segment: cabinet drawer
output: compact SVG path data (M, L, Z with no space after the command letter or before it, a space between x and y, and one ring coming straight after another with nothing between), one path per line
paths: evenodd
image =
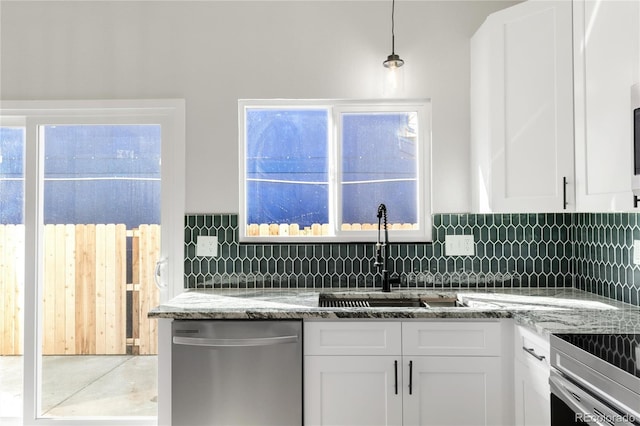
M401 322L380 322L376 321L366 322L354 322L342 320L340 321L317 321L304 323L304 355L401 355Z
M461 356L501 356L501 326L499 322L457 321L438 321L436 322L406 322L402 324L403 342L403 355L438 355Z
M516 326L514 340L515 345L514 350L515 358L528 365L540 365L548 368L550 360L550 349L548 337L539 334L533 330L522 326Z

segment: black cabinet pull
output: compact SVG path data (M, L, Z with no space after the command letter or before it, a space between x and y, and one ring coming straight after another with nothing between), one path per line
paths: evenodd
M394 361L395 379L395 393L397 396L398 392L398 361L396 360Z
M568 204L567 199L567 180L566 176L564 177L563 178L563 210L566 210Z
M412 378L413 362L411 361L409 361L409 394L412 395Z

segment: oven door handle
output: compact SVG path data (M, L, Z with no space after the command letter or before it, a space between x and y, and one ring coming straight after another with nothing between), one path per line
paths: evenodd
M580 398L580 401L583 401L596 408L606 417L619 419L620 421L616 423L616 426L634 426L635 424L628 421L633 419L622 416L618 413L612 411L602 403L585 392L559 376L552 373L549 381L551 393L557 397L569 407L577 416L581 415L584 422L591 425L598 426L611 426L611 424L589 409L575 399L574 394Z

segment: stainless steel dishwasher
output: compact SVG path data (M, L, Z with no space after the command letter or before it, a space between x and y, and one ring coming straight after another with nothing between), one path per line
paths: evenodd
M245 425L276 426L299 425L303 423L302 404L302 321L204 320L177 320L172 323L172 425L177 426L223 426Z

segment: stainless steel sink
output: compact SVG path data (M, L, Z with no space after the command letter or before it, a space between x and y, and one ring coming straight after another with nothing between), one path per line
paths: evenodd
M386 293L373 293L351 294L329 293L321 293L319 296L319 307L369 307L373 308L378 307L404 307L427 308L458 307L464 307L455 297L423 296L409 297L395 297Z
M419 299L405 299L373 298L351 297L340 297L336 298L332 297L324 297L320 294L319 303L319 307L424 307Z
M465 305L460 302L456 297L425 297L421 299L422 303L426 305L426 307L430 307L434 308L439 307L465 307Z

